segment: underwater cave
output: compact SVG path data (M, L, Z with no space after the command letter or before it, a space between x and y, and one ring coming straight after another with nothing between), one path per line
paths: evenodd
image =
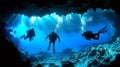
M120 32L119 28L120 16L117 10L112 6L107 6L108 7L107 9L105 4L101 5L97 5L96 7L89 2L89 0L79 2L77 0L73 1L68 0L56 2L57 1L53 1L53 2L44 0L43 2L42 0L39 2L38 0L34 1L27 1L27 0L22 2L20 1L14 3L7 1L9 2L2 2L4 3L11 4L13 5L9 7L12 9L6 9L7 5L3 5L0 9L3 9L0 19L2 23L3 21L5 25L5 27L4 27L1 22L1 32L3 32L0 39L0 41L3 46L5 41L12 45L18 52L21 59L21 63L23 60L23 63L29 60L28 66L22 66L25 67L30 67L29 64L30 62L31 67L67 67L89 67L96 66L94 67L106 66L106 67L115 63L114 60L115 60L119 61L115 58L119 57L120 49L119 51L120 45L120 40L119 38ZM106 32L99 34L99 38L98 40L92 39L88 40L83 36L81 35L86 31L93 31L91 32L96 33L100 30L105 27L106 25ZM49 45L50 38L46 39L49 34L54 31L59 37L59 38L55 40L55 44L51 42L50 50L48 51L47 49ZM33 32L28 32L28 31L33 28L34 30L34 35L30 40L29 36L33 36ZM106 1L107 5L111 5L112 0L110 0L110 2ZM94 3L98 4L98 2L102 2L98 0L96 0ZM70 6L72 7L68 10L65 8L69 7ZM55 53L53 53L54 49L52 48L55 48ZM1 46L1 51L4 50ZM55 38L54 34L53 36L53 40ZM67 1L68 6L65 3ZM81 4L79 5L74 5L76 4ZM63 3L66 5L62 5ZM60 37L60 41L59 43L59 39ZM9 45L5 45L5 47L7 46ZM60 7L62 8L57 8Z

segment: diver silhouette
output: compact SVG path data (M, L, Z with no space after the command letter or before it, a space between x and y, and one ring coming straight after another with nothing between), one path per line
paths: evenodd
M49 34L46 38L46 41L49 37L50 42L49 40L49 45L47 50L49 51L50 49L51 43L53 43L53 53L55 53L55 42L58 37L59 42L60 44L60 38L53 30L53 32Z
M98 40L99 39L99 35L102 33L104 33L108 30L106 30L107 26L103 27L105 28L100 29L97 33L93 33L92 31L87 31L82 34L82 36L83 36L88 40L95 39L93 40Z
M24 38L24 40L28 38L29 38L29 41L31 41L35 35L35 32L33 28L30 29L25 32L27 32L27 36L23 35L19 38L21 39L22 38Z

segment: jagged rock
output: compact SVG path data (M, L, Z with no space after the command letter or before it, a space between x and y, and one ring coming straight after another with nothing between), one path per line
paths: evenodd
M26 61L27 58L28 60L28 53L24 51L21 51L21 55L20 53L22 59L24 60L22 61Z
M96 59L91 62L87 64L89 65L86 66L90 67L94 67L93 66L97 67L99 63Z
M103 46L100 46L97 51L99 52L102 57L104 55L106 51Z
M115 60L116 62L120 62L120 54L117 54Z
M3 12L0 17L6 14L11 13L21 13L25 14L29 16L33 15L33 14L42 16L46 14L52 13L53 11L57 13L60 13L60 16L62 12L62 15L65 15L72 12L80 13L84 13L84 12L88 10L86 9L93 8L95 10L97 9L95 8L107 9L111 8L115 10L119 15L120 13L119 6L120 8L119 3L120 1L118 0L110 0L106 1L100 0L92 0L94 1L88 0L81 1L77 0L53 0L52 2L47 0L42 1L40 0L31 0L27 1L29 0L20 1L22 0L18 1L14 1L14 0L6 2L6 0L4 0L0 1L0 3L1 3L3 7L0 8L1 12ZM8 5L9 9L4 8L7 7ZM36 6L33 5L33 6L30 5L35 4ZM30 6L33 8L28 7ZM112 5L115 4L117 5ZM25 10L28 9L30 10ZM38 10L40 11L35 11ZM34 10L35 9L37 10Z
M38 61L37 57L36 57L33 55L32 54L29 58L31 63L36 62L34 61Z
M106 66L107 67L109 67L120 66L120 54L117 54L114 61L113 61Z
M54 64L54 63L50 63L49 66L50 67L60 67Z
M37 54L37 58L41 61L45 60L46 59L51 57L51 54L45 51L44 53L44 51L40 51L38 55Z
M62 67L74 67L74 63L73 63L69 61L62 61Z
M63 50L62 53L63 55L68 56L69 55L73 52L71 48L67 48Z
M39 64L35 67L43 67L41 66L43 65Z
M108 59L104 59L104 62L108 63L109 61L110 63L110 58L106 58Z
M98 51L96 49L92 49L94 50L91 50L91 52L89 52L88 56L91 56L89 57L94 56L98 53L95 53Z
M118 42L120 42L120 37L117 37L116 40Z
M5 23L0 21L0 33L1 31L0 38L0 54L1 52L0 59L0 63L1 61L0 66L1 67L9 67L7 66L12 67L31 67L31 65L29 61L30 60L26 60L26 62L24 62L21 58L20 53L16 47L14 47L14 43L9 41L9 40L6 39L6 30L4 29L6 25Z

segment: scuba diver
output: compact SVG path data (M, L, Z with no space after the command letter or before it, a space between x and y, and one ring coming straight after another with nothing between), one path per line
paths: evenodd
M82 36L83 36L88 40L94 39L97 40L99 39L99 35L102 33L104 33L108 30L106 30L107 26L106 26L100 30L96 33L94 33L91 31L87 31L82 34Z
M27 36L24 35L20 37L21 38L19 39L24 38L24 40L28 38L29 38L30 42L32 40L35 35L35 32L33 28L27 31Z
M53 43L53 53L55 53L55 42L58 37L59 42L60 44L60 38L53 30L53 32L49 34L46 38L46 41L48 37L50 41L49 40L49 45L47 50L49 51L50 49L51 43Z

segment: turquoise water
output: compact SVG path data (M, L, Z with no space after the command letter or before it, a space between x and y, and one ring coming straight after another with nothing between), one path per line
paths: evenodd
M116 30L114 26L114 18L111 17L114 15L114 11L110 10L104 10L98 9L95 11L94 11L91 9L86 12L82 14L72 13L64 15L58 15L54 12L50 14L46 14L46 15L39 17L41 16L31 16L29 17L23 14L14 14L9 17L7 21L8 24L7 29L12 28L17 33L11 32L10 35L11 33L14 37L13 40L14 42L18 47L21 51L25 51L29 53L30 54L35 54L39 52L40 51L46 51L49 43L49 40L45 40L46 36L50 34L53 30L54 31L60 36L61 42L59 43L57 39L56 42L56 52L60 52L65 49L68 48L70 48L74 50L75 51L79 51L77 50L83 49L87 46L92 46L90 45L98 44L102 43L109 42L115 34ZM98 40L93 40L89 41L84 38L81 34L85 31L87 30L91 30L95 33L99 30L105 26L107 26L107 29L108 31L100 35L100 39ZM32 41L29 41L29 39L23 40L25 39L19 39L22 35L26 34L26 31L32 28L33 28L35 29L35 33L36 35ZM51 50L49 52L53 53L52 52L52 47L51 45ZM17 42L16 40L17 38Z

